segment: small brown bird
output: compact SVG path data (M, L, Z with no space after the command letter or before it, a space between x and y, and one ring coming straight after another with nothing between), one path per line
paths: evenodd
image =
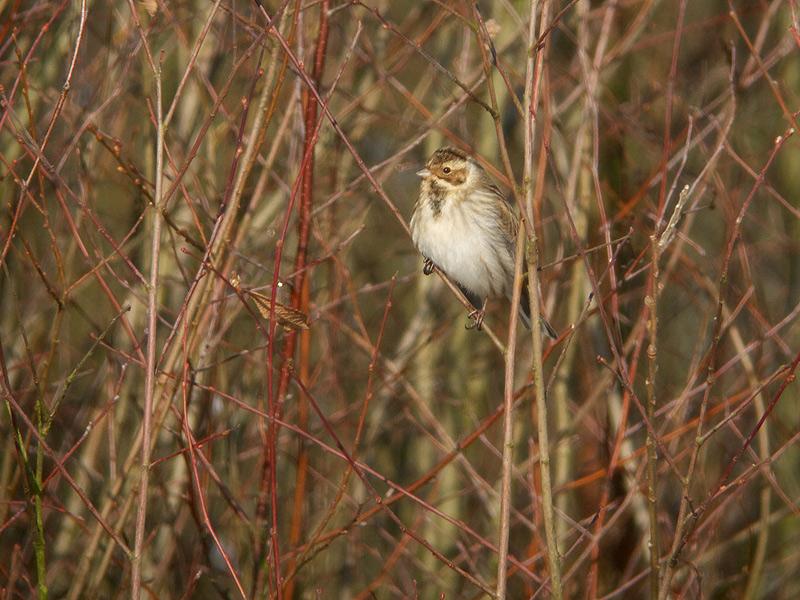
M475 309L470 315L476 321L476 329L481 327L488 298L503 297L512 298L514 278L516 237L519 225L519 220L512 206L482 167L472 158L457 149L446 147L436 151L423 169L416 173L422 178L420 193L410 223L413 241L425 259L423 271L428 276L435 265L447 274L459 287ZM520 305L520 314L526 326L530 329L530 311L527 278L525 276ZM554 339L558 335L542 316L541 324L547 335Z

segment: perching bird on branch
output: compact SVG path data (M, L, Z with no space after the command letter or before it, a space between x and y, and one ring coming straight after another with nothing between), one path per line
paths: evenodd
M479 329L483 320L488 298L505 297L511 301L514 283L516 238L519 225L519 220L514 209L484 169L472 158L457 149L446 147L436 151L423 169L416 173L422 178L419 196L410 222L413 241L425 259L423 271L426 275L431 273L435 265L457 284L475 309L469 316L475 320L475 327ZM526 275L522 288L520 314L526 326L530 328L529 290ZM558 335L542 316L541 325L548 336L555 339Z

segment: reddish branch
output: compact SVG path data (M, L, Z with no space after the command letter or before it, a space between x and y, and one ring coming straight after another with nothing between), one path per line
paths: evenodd
M303 158L299 175L298 240L294 263L294 276L290 303L292 307L304 313L308 313L310 293L306 267L312 215L314 178L314 150L321 125L318 121L318 102L307 86L303 91L303 101L305 134ZM268 462L264 471L263 491L268 479L269 483L272 516L271 545L276 594L281 599L284 593L281 580L277 528L278 523L275 452L270 450ZM281 356L281 372L276 394L270 408L273 417L280 416L293 369L293 360L297 345L297 332L291 331L286 335ZM301 443L297 461L297 470L294 500L294 509L290 526L290 544L295 547L299 541L302 528L303 501L307 476L307 454ZM318 90L325 63L329 27L328 22L329 0L323 0L320 6L320 18L312 76L312 85ZM301 334L298 366L301 377L304 381L308 380L310 360L310 332L306 330ZM298 402L298 426L305 430L308 420L308 408L306 399L301 397ZM274 420L270 424L269 448L274 449L277 433ZM294 583L291 579L286 585L285 594L288 599L293 595ZM270 324L270 338L274 336L274 323ZM273 285L273 306L275 299L275 286Z
M305 158L301 184L298 227L298 242L294 265L295 274L290 305L308 315L310 290L306 266L312 214L314 182L314 150L318 135L318 104L306 87L303 96L305 135L304 152ZM305 445L301 439L297 460L293 507L289 536L289 545L294 548L299 543L302 533L304 500L308 469L308 453ZM320 19L313 70L313 81L319 90L325 63L329 27L328 22L329 0L323 0L320 9ZM282 404L290 378L291 362L298 333L293 331L288 337L284 347L282 368L278 396L279 408ZM298 364L300 378L304 381L309 381L310 369L311 331L307 329L299 333L300 345ZM308 404L304 395L299 395L297 425L304 430L308 427ZM292 599L296 578L291 578L286 584L284 597ZM295 567L291 562L288 567L290 571Z

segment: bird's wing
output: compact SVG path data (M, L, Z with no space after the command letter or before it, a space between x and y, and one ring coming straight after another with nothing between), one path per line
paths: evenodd
M508 251L511 256L515 256L516 238L519 227L519 220L514 205L490 177L481 169L482 181L481 187L486 195L501 201L497 202L490 202L497 215L497 220L499 224L500 233Z
M519 218L513 205L494 183L487 181L487 187L493 195L500 197L504 201L496 203L502 231L506 245L511 256L516 256L516 237L518 233L520 222ZM527 258L523 257L523 280L520 305L523 322L528 329L530 329L530 302L527 272ZM557 333L547 321L544 316L540 314L540 323L546 335L552 339L557 339Z
M493 183L490 188L494 194L498 195L503 201L496 203L496 208L503 238L511 256L515 256L516 238L519 227L519 219L514 207Z

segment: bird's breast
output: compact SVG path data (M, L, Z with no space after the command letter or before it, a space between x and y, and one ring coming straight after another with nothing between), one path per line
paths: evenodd
M412 219L412 233L413 239L420 252L462 285L482 297L504 295L509 264L513 273L513 257L508 256L506 244L499 234L496 217L486 203L472 201L468 198L461 199L446 197L439 200L438 204L429 197L428 202L419 204Z

